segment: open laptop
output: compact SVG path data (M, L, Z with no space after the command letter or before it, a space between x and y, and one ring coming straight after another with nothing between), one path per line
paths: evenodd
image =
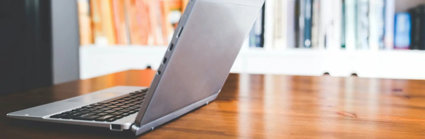
M6 114L10 117L29 120L102 127L108 128L113 131L131 130L136 135L140 135L195 109L207 104L216 98L224 84L246 36L249 32L265 0L191 0L182 16L161 64L149 88L141 87L121 86L97 91L89 94L34 107Z

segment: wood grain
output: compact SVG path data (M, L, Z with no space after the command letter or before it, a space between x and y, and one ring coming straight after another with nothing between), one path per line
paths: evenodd
M366 79L358 78L310 77L297 76L265 75L231 74L216 101L141 136L135 137L125 133L111 132L106 129L15 120L5 117L6 113L13 111L92 92L98 90L119 85L148 86L155 72L150 70L130 70L91 79L71 82L50 87L31 90L24 92L0 96L0 127L1 137L14 138L160 138L293 138L407 138L425 138L425 81L415 80Z

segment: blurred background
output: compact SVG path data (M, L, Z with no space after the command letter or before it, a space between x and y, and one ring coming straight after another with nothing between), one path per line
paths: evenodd
M333 76L346 76L357 75L361 77L425 79L425 66L421 64L425 57L425 38L425 0L266 0L266 3L245 43L241 52L231 72L302 75L320 75L327 73ZM78 12L80 29L81 53L80 65L81 78L87 78L132 68L141 69L149 65L156 69L159 65L160 61L180 16L189 0L78 0Z
M0 39L2 46L0 61L2 65L0 72L4 78L1 82L0 92L11 92L75 80L89 78L130 69L158 68L174 30L189 0L2 0L0 4ZM232 69L234 73L276 74L320 76L325 74L340 77L358 76L368 78L417 79L425 79L425 26L425 0L266 0L266 4L258 15L258 19L250 32Z

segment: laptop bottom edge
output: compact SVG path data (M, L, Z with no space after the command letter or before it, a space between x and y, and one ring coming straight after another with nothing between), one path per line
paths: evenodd
M120 131L129 130L131 127L132 123L130 122L98 122L94 121L74 120L65 120L46 118L48 119L37 117L29 117L11 116L7 116L16 119L26 120L31 121L40 122L44 122L60 124L76 125L81 126L88 126L95 127L106 128L112 131ZM126 117L126 119L135 119L137 113Z
M181 116L194 110L202 106L206 105L217 98L219 92L216 93L208 97L197 102L191 104L178 110L164 116L146 124L140 126L140 127L134 124L131 127L132 132L134 132L136 136L140 135L149 131L153 130L157 127L162 125Z

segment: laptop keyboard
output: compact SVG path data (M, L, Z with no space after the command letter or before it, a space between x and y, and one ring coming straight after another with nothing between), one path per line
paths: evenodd
M138 91L132 92L127 95L109 100L104 101L92 104L78 108L68 111L54 115L50 116L50 118L65 119L83 120L94 121L103 121L112 122L116 120L138 112L147 92L147 89L143 89Z

